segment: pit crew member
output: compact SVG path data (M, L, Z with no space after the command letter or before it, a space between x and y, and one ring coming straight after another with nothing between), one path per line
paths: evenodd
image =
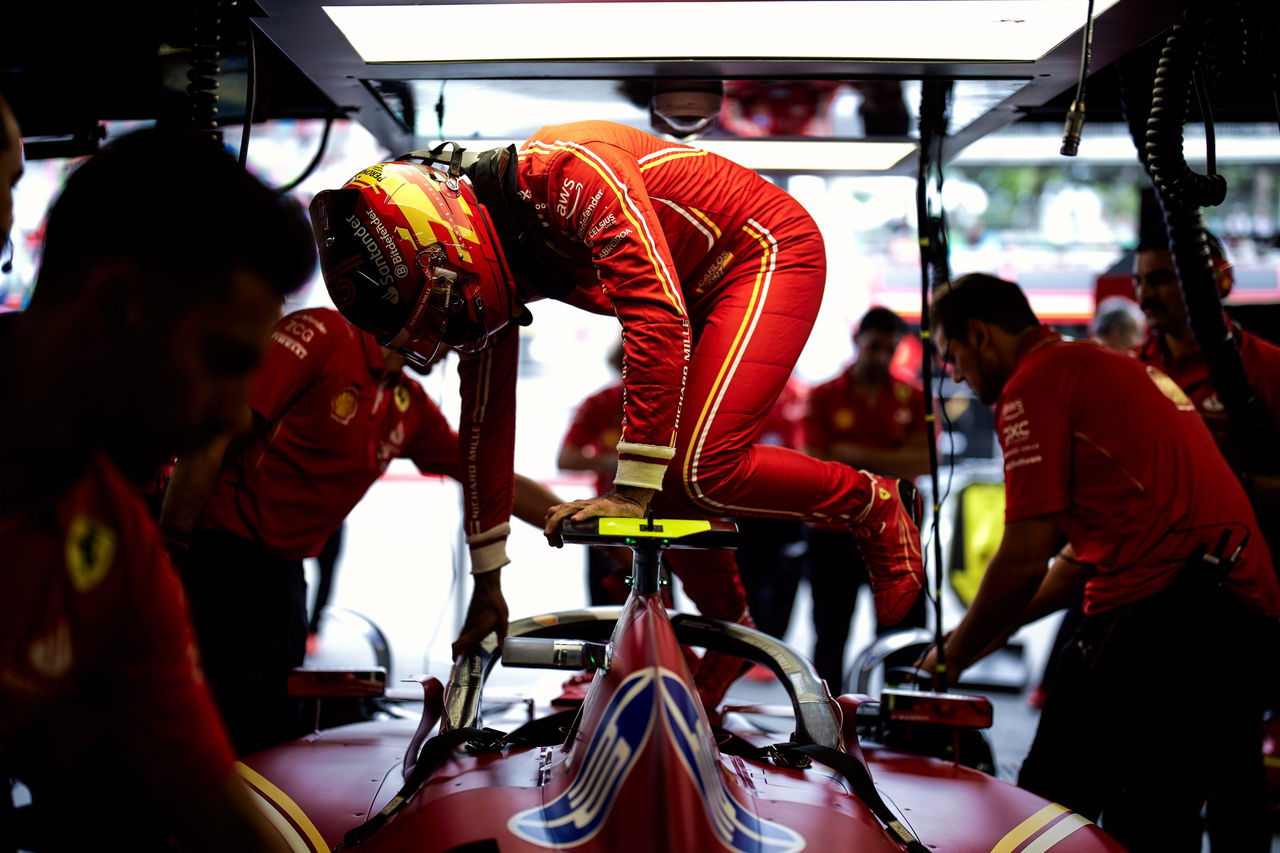
M0 622L0 764L6 777L24 780L33 796L20 821L5 820L10 846L43 850L82 850L108 843L116 849L168 850L174 833L185 850L288 850L260 815L234 771L232 750L205 685L180 586L156 528L130 477L152 473L167 457L208 440L236 416L283 296L309 280L315 256L301 211L288 208L212 140L168 131L144 131L112 142L74 171L49 215L42 264L28 311L0 316L0 356L9 373L0 390L0 592L6 615ZM219 235L201 245L197 264L191 253L191 235Z
M879 611L886 623L901 619L922 589L918 530L907 509L919 510L912 485L755 442L761 421L785 384L814 321L826 279L823 243L815 223L793 198L750 171L713 154L614 123L591 121L543 128L522 146L470 155L442 146L447 172L408 161L377 164L357 174L343 189L320 193L311 206L326 281L340 311L390 347L427 359L442 345L464 351L462 457L476 473L467 479L468 535L478 580L459 645L471 644L502 625L498 570L508 562L504 545L509 511L518 326L532 319L526 304L547 296L620 319L624 344L624 416L613 489L605 495L551 507L545 531L556 544L560 521L598 516L641 516L660 490L670 511L704 516L753 515L847 523L856 531L871 572Z
M241 417L249 432L229 446L231 434L180 460L166 496L161 525L173 546L191 545L180 565L209 682L238 753L247 754L301 734L297 702L286 693L288 671L303 663L307 630L303 560L316 555L395 457L411 458L422 473L461 478L457 436L418 383L403 375L404 357L382 347L332 309L316 308L291 313L278 321ZM516 514L539 526L546 505L556 495L516 474Z
M907 327L899 316L885 307L873 307L860 319L854 337L856 360L840 375L811 389L801 426L806 454L891 476L913 478L929 473L928 431L925 424L923 390L891 374L890 366ZM809 530L808 561L813 598L814 642L813 662L820 675L837 691L844 677L844 655L860 586L867 582L867 572L859 560L850 566L847 530L816 527ZM900 624L904 627L923 627L926 619L926 598L921 596Z
M1147 340L1133 350L1139 359L1169 375L1192 401L1226 460L1246 488L1274 559L1280 544L1280 477L1256 469L1235 437L1226 412L1211 381L1207 361L1192 332L1179 279L1163 227L1145 229L1135 257L1135 296L1150 325ZM1263 745L1260 726L1223 729L1219 737L1243 739L1239 747L1219 751L1219 757L1244 757L1244 765L1226 763L1217 769L1207 805L1208 833L1214 849L1268 851L1271 832L1265 817L1267 787L1265 769L1257 758ZM1280 441L1280 349L1231 323L1248 383L1260 398L1269 417L1268 429L1272 442ZM1225 299L1234 283L1234 273L1217 238L1208 233L1208 244L1220 296Z
M1280 478L1255 471L1233 436L1225 409L1211 383L1207 363L1190 327L1182 291L1164 232L1146 234L1135 255L1135 296L1149 324L1148 339L1134 351L1140 359L1168 374L1191 399L1230 465L1245 483L1272 550L1280 543ZM1270 427L1280 440L1280 348L1232 324L1248 382L1263 403L1270 420ZM1220 295L1225 299L1234 284L1234 273L1217 238L1210 234L1207 239Z
M1199 851L1210 754L1235 743L1191 736L1205 711L1184 693L1189 683L1211 705L1214 728L1258 725L1268 674L1276 659L1280 589L1249 501L1186 395L1161 371L1093 343L1067 342L1039 323L1016 284L974 273L941 287L933 299L935 344L958 381L968 382L982 402L995 405L1006 474L1006 524L1001 544L966 615L944 643L948 670L954 676L1021 625L1060 608L1083 590L1086 618L1058 665L1018 784L1095 820L1132 851ZM1060 530L1070 544L1046 570Z

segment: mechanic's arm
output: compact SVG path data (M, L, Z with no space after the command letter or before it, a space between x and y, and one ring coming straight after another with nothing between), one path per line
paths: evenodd
M616 470L617 460L616 452L606 451L589 454L585 452L585 448L566 442L561 448L557 461L557 467L562 470L587 471L606 474Z
M882 449L851 442L837 442L832 445L827 458L856 468L869 470L877 474L912 479L929 473L929 452L926 433L911 436L902 447L891 449Z
M164 496L159 524L171 551L184 549L189 542L196 523L214 487L233 433L228 432L215 438L206 446L179 458ZM252 412L246 407L242 417L252 420Z
M541 483L517 473L515 474L513 515L531 526L540 528L544 526L546 513L549 507L562 503L561 498Z
M1052 516L1038 516L1007 522L999 548L988 566L976 596L962 620L946 641L946 658L949 670L948 677L953 681L997 640L1022 624L1019 620L1035 600L1046 577L1048 561L1056 551L1058 528Z
M1004 646L1012 635L1022 627L1073 605L1078 605L1082 602L1086 583L1096 572L1095 566L1076 560L1072 547L1068 545L1056 556L1033 599L1022 612L1012 626L980 652L976 659L982 658Z

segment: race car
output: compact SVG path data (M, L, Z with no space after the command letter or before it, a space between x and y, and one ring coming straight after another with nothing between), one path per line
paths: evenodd
M990 765L990 751L972 734L991 723L991 705L982 697L903 689L833 698L806 658L773 637L738 625L668 611L663 607L661 553L666 547L731 547L737 531L726 522L646 519L596 519L564 527L565 542L630 546L635 554L629 599L621 608L593 608L546 614L514 621L501 648L495 639L456 660L447 687L425 677L421 720L375 720L330 728L245 759L239 771L276 825L297 851L480 853L548 850L794 853L799 851L1089 853L1124 850L1085 818L977 770L970 764ZM698 699L681 645L733 653L771 669L786 690L795 727L785 742L745 723L746 716L721 708L709 716ZM581 707L538 714L506 732L484 727L485 682L499 658L506 665L595 672ZM378 677L328 673L310 680L314 694L357 695L379 692Z

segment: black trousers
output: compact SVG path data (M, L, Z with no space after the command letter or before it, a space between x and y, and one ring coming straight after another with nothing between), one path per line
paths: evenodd
M1201 807L1211 800L1210 839L1214 853L1264 853L1270 849L1261 748L1261 721L1268 694L1274 689L1278 643L1276 620L1257 616L1226 590L1189 590L1179 585L1128 607L1085 617L1077 634L1061 654L1033 743L1019 775L1019 785L1096 821L1133 853L1200 853L1202 836Z
M181 570L206 676L237 753L242 756L299 736L307 730L300 722L300 703L286 694L289 670L303 663L307 628L305 583L301 561L281 558L259 543L221 532L200 532L195 537Z
M740 572L750 611L758 629L781 640L788 628L803 567L797 552L803 549L805 525L795 521L765 518L737 518L739 545L734 555Z
M346 526L344 521L327 540L316 558L317 566L317 590L310 612L308 624L308 633L313 634L319 633L320 622L328 605L344 540Z
M860 587L869 583L867 572L852 536L810 528L808 552L809 579L812 591L815 638L813 661L819 675L826 680L833 693L838 695L853 686L843 684L845 672L845 652ZM928 604L927 596L922 592L903 620L891 626L881 626L877 621L876 636L889 632L926 625ZM909 666L915 662L917 652L909 651L904 655L892 656L886 660L886 667Z

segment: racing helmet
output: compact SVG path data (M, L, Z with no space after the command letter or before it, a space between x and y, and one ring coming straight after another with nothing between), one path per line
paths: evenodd
M356 326L372 334L379 343L420 366L428 365L445 346L467 353L482 351L490 337L509 324L523 309L515 305L515 286L491 220L468 179L413 160L413 154L363 169L339 189L322 191L313 199L310 208L323 278L338 310Z

